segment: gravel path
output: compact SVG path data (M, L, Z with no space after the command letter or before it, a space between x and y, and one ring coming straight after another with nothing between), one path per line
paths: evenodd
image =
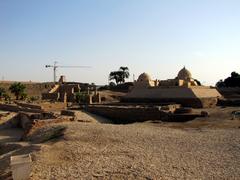
M32 173L31 178L34 179L238 179L240 176L240 129L216 129L194 130L185 130L153 126L148 123L125 125L118 125L91 123L67 123L68 128L65 135L61 140L49 143L42 147L41 151L35 153Z

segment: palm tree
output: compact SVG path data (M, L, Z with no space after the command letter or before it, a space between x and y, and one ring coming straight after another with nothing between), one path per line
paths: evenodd
M121 82L123 82L124 83L126 78L129 78L130 74L129 72L129 68L127 67L122 67L124 66L120 67L119 71L123 72L121 74Z
M129 68L127 67L122 67L124 66L120 67L118 71L116 71L110 72L109 76L109 80L115 80L116 84L123 83L124 83L126 78L129 78L130 74L129 72Z
M16 82L12 84L9 88L9 89L11 92L12 93L16 96L16 100L18 100L20 95L23 95L26 88L26 86L25 85L20 83L19 81L18 83Z
M115 80L116 84L120 84L118 83L121 82L121 73L120 75L119 71L112 71L114 72L110 72L109 76L109 80Z

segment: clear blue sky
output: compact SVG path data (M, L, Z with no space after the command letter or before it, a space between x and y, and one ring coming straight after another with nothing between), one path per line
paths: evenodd
M0 0L0 77L6 80L52 81L52 70L44 68L45 64L51 64L55 59L62 65L90 65L92 69L58 69L58 75L65 74L70 81L94 82L98 84L104 84L108 82L108 75L111 70L116 70L121 66L129 66L131 74L138 75L143 72L147 72L155 79L164 79L176 77L177 73L184 65L192 72L193 76L206 84L213 84L220 79L226 77L233 71L240 71L240 0Z

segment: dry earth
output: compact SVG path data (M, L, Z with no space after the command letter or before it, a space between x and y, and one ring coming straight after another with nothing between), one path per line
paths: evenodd
M197 119L183 123L166 123L154 121L124 125L111 125L109 120L84 112L78 112L76 122L64 122L59 124L68 127L63 137L53 140L43 144L35 144L23 142L18 142L20 136L23 132L17 129L0 130L0 142L3 146L0 150L0 179L11 179L9 163L9 159L11 155L23 154L32 152L33 161L32 168L31 179L139 179L239 179L240 175L240 119L232 120L231 111L240 110L238 107L232 108L219 108L208 109L211 115L210 117ZM5 122L5 116L1 120Z
M240 136L239 121L231 121L229 113L222 117L214 114L209 121L211 125L204 123L201 125L198 120L177 126L176 123L138 123L126 125L118 125L94 123L84 123L76 122L63 124L68 127L64 137L48 143L44 145L40 151L33 154L34 160L32 169L31 179L132 179L239 179L240 175ZM227 123L235 122L234 126L214 126L218 118L221 123ZM194 128L194 122L199 125L198 128ZM224 110L229 112L233 109L229 108ZM85 118L93 118L86 114L85 114ZM212 109L212 114L216 111Z

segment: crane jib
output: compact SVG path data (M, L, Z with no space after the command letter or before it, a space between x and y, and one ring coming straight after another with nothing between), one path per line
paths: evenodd
M57 68L91 68L91 66L60 66L55 64L57 64L57 60L56 62L55 60L54 65L45 65L46 68L48 68L52 67L53 69L54 83L56 82L57 77L56 76L56 72Z

